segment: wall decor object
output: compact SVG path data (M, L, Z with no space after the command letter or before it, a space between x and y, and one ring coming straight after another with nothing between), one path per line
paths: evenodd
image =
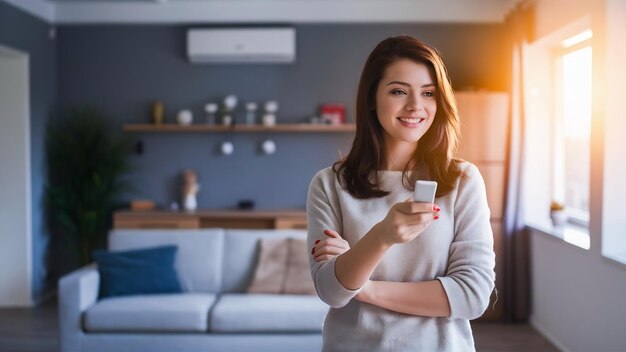
M236 95L230 94L225 97L223 101L222 116L222 124L225 126L230 126L233 124L234 120L232 115L238 103L238 99Z
M157 101L153 103L152 112L152 122L156 125L160 125L163 123L164 117L164 106L162 102L161 101Z
M205 119L205 123L209 125L215 125L217 121L216 120L216 114L218 110L218 104L214 103L209 103L205 105L205 114L206 118Z
M327 104L323 104L320 110L320 116L323 123L334 125L339 125L345 123L345 105L342 103L331 103Z
M184 125L191 125L193 121L193 115L191 111L189 110L182 110L178 113L177 118L177 120L179 124Z
M200 186L197 182L197 173L192 170L185 170L182 174L182 203L185 210L189 211L193 211L197 209L197 200L196 196L199 190L200 190Z
M268 127L277 125L276 124L276 114L278 110L278 102L276 101L267 101L264 106L265 110L265 114L263 115L262 122L264 126L268 126Z
M252 126L251 125L256 125L256 116L257 104L254 102L249 102L245 104L246 110L246 125Z
M269 155L274 154L276 150L276 146L275 142L271 139L266 139L268 140L263 141L261 147L261 148L264 153L265 154Z
M223 155L227 156L231 155L234 151L234 146L232 142L228 141L224 141L220 146L220 150Z

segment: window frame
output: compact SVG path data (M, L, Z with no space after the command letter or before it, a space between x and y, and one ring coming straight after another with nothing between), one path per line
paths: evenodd
M557 183L565 181L565 174L561 175L561 170L565 170L565 166L556 163L559 158L558 153L562 154L561 160L564 164L566 150L563 146L565 140L564 129L564 125L566 122L566 117L562 109L564 96L563 83L563 67L562 60L565 55L587 48L590 48L593 54L593 47L592 43L593 35L587 38L566 47L560 46L555 48L552 53L554 66L553 74L555 99L554 110L554 117L552 129L552 156L553 164L551 179L552 184L551 186L553 199L558 198L557 193ZM581 228L589 229L590 217L590 210L584 211L566 206L566 212L568 216L568 224ZM587 154L591 161L591 131L592 127L590 123L589 128L589 146ZM591 188L589 188L588 199L588 203L590 203L591 195ZM568 38L579 35L590 29L588 29ZM590 97L594 89L590 86ZM591 180L591 170L588 170L589 174L589 180ZM594 117L591 109L590 111L590 118ZM593 62L590 63L593 70Z

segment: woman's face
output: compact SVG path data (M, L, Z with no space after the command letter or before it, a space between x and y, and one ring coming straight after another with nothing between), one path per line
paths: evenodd
M406 143L417 144L418 140L422 137L432 124L437 109L436 98L436 85L431 73L427 66L421 63L417 63L408 59L400 59L387 67L377 88L376 97L376 111L378 119L385 132L384 136L386 144Z

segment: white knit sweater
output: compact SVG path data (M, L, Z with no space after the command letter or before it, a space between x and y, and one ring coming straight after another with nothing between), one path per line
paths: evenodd
M444 197L436 198L435 202L441 209L439 218L414 240L405 244L396 244L387 253L372 275L371 281L415 282L439 279L446 293L451 307L451 317L437 318L407 315L357 301L354 297L360 290L347 290L337 280L334 269L335 259L319 262L309 261L312 275L319 297L331 307L325 319L323 330L325 351L471 351L475 349L469 320L477 318L486 310L495 280L494 266L493 237L490 225L490 212L487 204L484 181L475 165L465 161L461 165L462 174L454 190ZM402 171L379 171L380 189L392 192L385 197L362 200L353 197L339 185L331 167L318 171L311 182L307 202L308 230L308 249L312 248L315 241L325 239L324 229L335 230L352 246L377 223L384 219L393 204L404 201L413 194L402 186Z

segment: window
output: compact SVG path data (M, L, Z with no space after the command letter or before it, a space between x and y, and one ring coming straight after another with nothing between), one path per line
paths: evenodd
M590 249L589 225L590 209L590 176L592 101L592 60L591 31L578 26L578 30L570 28L532 43L525 50L524 74L525 116L526 123L524 212L527 224L558 237L583 249ZM555 226L550 219L549 206L554 201L564 204L568 220L564 226Z
M557 92L556 126L553 139L554 144L553 199L561 202L565 205L569 224L575 227L589 228L590 140L591 136L592 58L592 49L590 43L591 31L587 30L563 41L564 48L557 56L556 70ZM588 248L588 237L582 229L574 229L570 231L564 231L565 240L580 245L584 248Z

